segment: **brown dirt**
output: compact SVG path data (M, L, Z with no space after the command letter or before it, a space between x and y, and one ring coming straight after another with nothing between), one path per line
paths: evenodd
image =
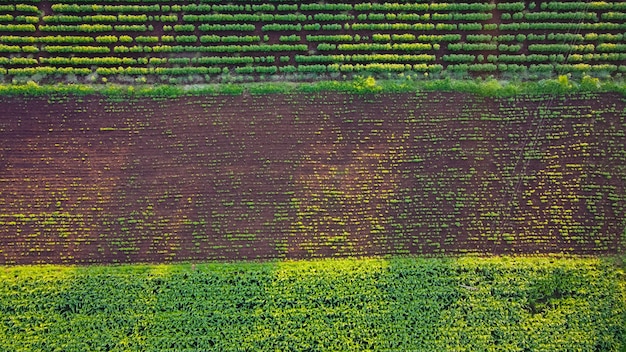
M625 100L615 94L557 97L495 99L452 93L356 95L320 92L312 95L224 96L190 97L161 101L146 99L116 102L100 97L60 99L0 97L0 263L90 263L246 260L399 254L519 254L552 253L605 254L623 250L626 175Z

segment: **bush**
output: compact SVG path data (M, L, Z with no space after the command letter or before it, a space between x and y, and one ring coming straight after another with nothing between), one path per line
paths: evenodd
M502 44L498 45L498 50L501 51L517 52L521 50L521 45L513 45Z
M461 40L461 35L459 34L446 34L444 35L419 35L417 39L421 42L431 42L435 43L444 42L457 42Z
M110 48L103 46L59 46L47 45L43 47L43 51L51 53L110 53Z
M22 50L20 46L14 45L8 45L0 44L0 52L5 53L20 53Z
M479 31L483 29L483 28L482 24L478 23L459 23L458 25L458 29L462 31Z
M141 32L145 32L149 29L144 25L115 25L114 27L116 31L122 32L124 31Z
M597 22L598 18L595 13L587 12L531 12L524 14L524 18L529 21L547 21L570 20L582 21L584 20Z
M107 44L114 43L118 42L119 38L113 35L108 35L110 36L97 36L95 39L96 42L99 43Z
M512 2L514 3L499 2L497 5L497 9L501 11L518 12L524 11L525 9L525 3L523 2Z
M309 42L350 42L354 41L354 37L350 35L307 35L305 39ZM373 35L373 40L376 41L374 37L378 35L376 34Z
M297 70L295 66L291 65L287 65L285 66L279 67L279 71L282 73L293 73L297 72Z
M469 42L489 42L493 39L492 35L486 34L480 34L472 35L474 34L470 34L466 35L466 40Z
M0 43L22 44L24 43L33 44L37 42L39 38L38 38L31 36L16 36L10 35L8 36L0 36Z
M393 41L402 42L411 42L415 41L416 38L414 34L406 33L408 34L392 34L391 38ZM427 44L425 45L429 45L431 44Z
M262 31L296 31L298 32L302 30L302 25L298 23L299 24L288 24L272 23L270 24L266 24L261 27Z
M197 42L198 38L197 36L193 35L184 35L180 36L176 36L175 38L175 41L179 43L193 43Z
M353 90L358 93L374 93L379 91L383 88L377 84L375 79L371 76L365 77L360 76L356 76L353 81L352 86Z
M297 42L301 41L301 37L299 35L293 34L292 35L286 36L280 36L279 39L280 42Z
M236 24L202 24L197 27L201 31L254 31L256 27L252 24L247 24L240 23Z
M34 13L39 14L40 12L37 6L22 4L16 4L15 7L15 11L21 12Z
M455 63L470 63L475 61L475 55L465 54L450 54L448 55L444 55L442 58L443 61Z
M372 35L372 40L375 42L380 42L387 43L391 41L391 35L389 34L380 34L376 33Z
M490 43L450 43L447 48L451 51L493 51L497 50L497 45Z
M603 43L602 43L595 48L599 52L626 52L626 44Z
M9 24L7 25L0 25L0 32L35 32L36 30L35 26L32 24Z
M175 32L192 32L195 30L195 26L192 24L187 24L183 25L176 25L173 27Z
M469 71L476 72L493 72L497 71L497 67L495 64L487 63L484 63L480 64L474 64L469 66Z

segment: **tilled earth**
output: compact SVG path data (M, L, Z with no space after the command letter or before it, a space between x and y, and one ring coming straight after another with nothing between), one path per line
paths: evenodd
M98 263L230 260L267 260L281 258L423 254L525 254L544 253L609 254L624 250L626 215L626 100L615 94L489 98L457 93L433 93L359 95L334 93L184 97L167 100L137 99L119 102L99 96L77 97L0 97L0 263Z

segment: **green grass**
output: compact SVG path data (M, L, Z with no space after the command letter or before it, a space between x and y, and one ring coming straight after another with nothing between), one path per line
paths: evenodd
M0 84L0 95L79 95L100 94L114 98L136 97L173 98L185 95L240 95L246 92L253 94L313 93L324 91L333 91L363 94L432 91L442 91L471 93L483 96L512 96L520 94L561 94L583 92L616 92L626 96L626 83L622 80L601 80L584 75L581 80L571 79L564 75L555 78L533 81L501 81L493 79L458 80L452 79L414 79L409 76L404 76L393 79L375 80L370 77L358 76L351 80L339 80L308 82L262 82L194 85L187 86L167 85L140 85L134 86L110 84L100 85L68 84L40 85L34 82L23 84Z
M81 267L65 266L17 266L0 268L0 351L169 350L322 350L511 351L618 351L626 347L626 279L623 267L616 265L617 259L537 257L524 258L496 257L490 258L461 257L441 259L404 258L253 263L104 266Z

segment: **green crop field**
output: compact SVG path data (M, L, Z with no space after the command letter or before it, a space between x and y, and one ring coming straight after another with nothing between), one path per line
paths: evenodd
M0 351L626 351L626 81L626 1L549 0L350 0L334 1L302 0L0 0Z
M0 271L0 349L7 351L295 351L343 350L348 351L618 351L626 344L626 281L623 267L616 267L614 261L597 259L521 258L503 258L326 260L307 262L277 262L258 264L147 265L114 267L24 266L5 268Z
M482 75L496 75L534 79L558 74L591 75L605 78L622 76L626 69L626 44L624 40L626 5L620 1L500 1L434 2L424 1L402 2L352 1L328 3L308 1L274 0L263 2L200 0L196 1L44 0L5 1L0 1L0 73L5 81L34 81L105 82L111 80L128 83L139 82L191 83L255 79L310 79L321 76L340 77L357 73L394 74L411 74L460 77Z

